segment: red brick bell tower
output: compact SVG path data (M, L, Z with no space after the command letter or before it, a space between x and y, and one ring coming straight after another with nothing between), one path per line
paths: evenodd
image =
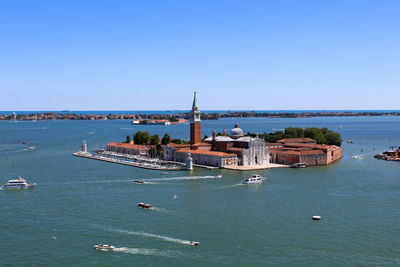
M200 143L201 141L201 125L200 112L198 109L198 105L196 96L196 92L194 92L194 98L193 102L191 115L190 130L190 145L192 146L193 144Z

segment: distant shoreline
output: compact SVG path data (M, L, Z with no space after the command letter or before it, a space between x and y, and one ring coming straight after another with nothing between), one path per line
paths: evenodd
M26 120L30 121L41 120L122 120L145 119L150 119L159 120L164 119L172 121L176 120L177 118L190 119L190 112L154 111L158 113L140 114L127 114L123 112L119 114L107 113L109 114L102 114L103 112L94 113L96 112L94 110L92 114L82 114L78 112L35 112L20 114L0 114L0 120ZM400 116L400 111L322 111L310 112L312 111L300 112L286 112L240 111L230 111L226 112L204 112L200 115L202 120L217 120L221 118L300 118L323 117L341 117L374 116Z

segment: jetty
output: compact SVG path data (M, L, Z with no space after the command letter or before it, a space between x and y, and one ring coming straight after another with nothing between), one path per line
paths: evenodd
M127 158L126 156L117 158L110 155L105 155L94 153L87 152L83 151L80 151L73 153L74 156L103 161L113 163L119 164L136 167L146 169L165 171L169 171L184 170L183 165L177 164L171 165L167 165L167 163L163 166L163 162L159 160L157 161L153 159L141 157L140 161L134 158Z

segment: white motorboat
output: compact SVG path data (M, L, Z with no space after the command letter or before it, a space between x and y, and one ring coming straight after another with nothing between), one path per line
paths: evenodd
M259 175L252 175L252 176L245 178L247 179L242 180L242 184L255 184L262 183L267 179Z
M215 178L222 178L222 175L216 175Z
M10 180L5 184L4 184L2 188L5 189L24 189L33 187L37 184L36 183L30 184L27 183L26 180L20 177L19 178L19 179L14 180Z
M94 248L95 250L104 251L113 251L115 250L115 246L104 244L97 244L99 245L95 245Z
M189 245L196 246L198 246L200 243L201 242L193 241L189 241Z

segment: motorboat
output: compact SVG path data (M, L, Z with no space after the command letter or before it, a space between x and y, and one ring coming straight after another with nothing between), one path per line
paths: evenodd
M138 203L138 207L142 208L151 209L152 207L152 205L148 203Z
M189 241L189 245L196 246L198 246L200 243L201 242L193 241Z
M24 189L33 187L37 184L36 183L28 184L24 178L19 177L19 179L14 180L10 180L5 184L4 184L2 188L5 189Z
M362 159L365 157L361 155L355 155L351 157L354 159Z
M99 245L95 245L94 248L95 250L104 251L114 251L116 249L115 246L104 244L97 244Z
M312 216L312 219L315 220L320 220L323 218L320 216Z
M28 147L27 150L30 151L35 150L37 148L35 147Z
M222 178L222 175L216 175L215 178Z
M242 179L242 184L255 184L262 183L267 179L259 175L253 175L249 177L248 177L243 180Z
M348 140L347 143L352 144L350 143L354 143L354 140Z
M133 183L138 184L143 184L146 183L142 180L134 180Z
M307 166L307 164L305 163L295 163L289 166L292 168L306 168Z

